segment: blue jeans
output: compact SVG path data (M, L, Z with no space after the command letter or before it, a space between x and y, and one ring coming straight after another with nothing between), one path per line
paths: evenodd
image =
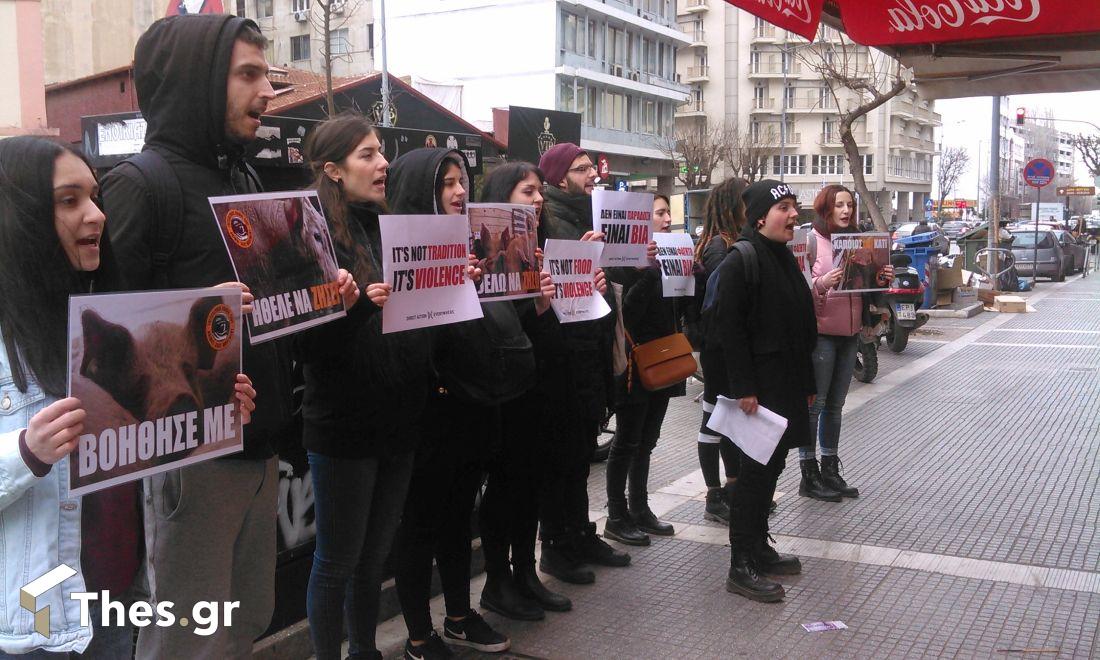
M380 589L385 562L401 517L413 464L413 452L390 457L358 459L338 458L308 452L314 491L314 508L317 532L314 560L307 590L307 614L317 660L341 659L342 623L346 616L350 652L365 654L374 651Z
M843 408L850 385L857 355L858 335L848 337L819 334L813 355L817 395L814 403L809 410L810 427L815 435L823 456L836 456L838 448ZM800 459L815 458L815 444L811 439L811 444L799 448Z

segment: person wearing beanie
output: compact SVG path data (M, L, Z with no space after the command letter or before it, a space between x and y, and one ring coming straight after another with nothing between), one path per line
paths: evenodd
M807 406L812 404L816 390L812 357L817 335L811 292L786 242L792 239L798 216L797 194L787 185L772 179L751 184L743 193L747 222L738 243L721 264L716 305L716 322L708 326L707 346L720 350L728 375L721 395L737 400L742 411L752 416L763 406L789 420L786 430L766 466L741 453L739 475L734 487L730 526L731 563L726 584L727 590L761 602L777 602L786 595L782 586L767 575L799 575L802 566L797 557L779 554L769 543L768 511L789 450L804 444L809 436Z

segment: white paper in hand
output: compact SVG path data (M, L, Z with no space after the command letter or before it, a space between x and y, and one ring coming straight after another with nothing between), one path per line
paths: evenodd
M707 424L708 428L728 437L748 456L759 463L765 465L769 462L788 424L789 420L760 405L754 415L747 415L741 409L737 400L719 396L714 410Z

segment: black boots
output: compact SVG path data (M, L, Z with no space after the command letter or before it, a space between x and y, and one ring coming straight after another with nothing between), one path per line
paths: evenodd
M753 558L760 572L769 575L799 575L801 571L801 563L798 557L788 554L780 554L768 543L769 535L762 536L753 551Z
M572 606L570 599L562 595L551 591L544 586L536 573L534 563L520 566L514 566L514 584L519 593L527 599L535 602L547 611L563 612L571 610Z
M676 533L672 524L660 520L647 505L642 506L631 507L630 515L638 529L643 532L660 536L672 536Z
M630 564L631 558L629 554L615 549L604 541L596 532L596 527L594 523L589 523L584 532L575 542L577 560L583 563L587 563L613 567L624 567Z
M544 616L543 608L531 599L526 598L515 585L510 571L501 574L491 573L487 574L486 582L481 594L480 601L481 607L511 619L527 621L543 620Z
M545 573L567 583L574 584L592 584L595 580L595 574L590 570L585 569L581 566L582 560L571 538L570 540L543 541L541 558L539 568Z
M730 510L726 498L726 492L724 488L720 487L708 488L704 513L704 518L711 521L729 524Z
M839 492L843 497L855 498L859 496L859 492L857 488L849 486L839 473L839 460L837 456L828 456L822 455L820 465L820 472L823 483L828 487Z
M649 546L651 541L649 536L637 526L631 516L626 515L609 516L604 526L604 536L624 544L638 546Z
M819 500L839 503L842 499L841 493L829 487L823 480L816 458L802 459L800 462L802 477L799 487L799 495Z
M783 599L785 595L785 591L782 585L771 580L759 573L752 553L739 549L733 549L731 563L726 584L727 591L738 594L755 601L762 602L777 602Z

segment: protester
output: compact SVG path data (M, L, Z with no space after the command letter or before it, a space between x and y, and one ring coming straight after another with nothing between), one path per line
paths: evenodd
M812 356L816 333L812 299L806 281L786 243L792 239L798 215L797 194L788 186L776 180L761 180L747 187L743 194L748 222L738 242L745 243L747 256L738 247L729 254L720 267L721 288L717 293L716 323L712 324L706 345L720 349L729 380L721 394L736 401L743 412L753 416L762 406L787 419L787 427L766 466L742 453L730 523L731 562L726 589L757 601L771 602L783 599L785 589L764 574L800 574L801 564L797 557L778 554L768 543L768 509L789 449L802 445L809 432L805 408L813 402L815 392Z
M374 642L383 570L401 515L420 429L412 421L422 413L429 381L429 340L424 332L381 334L381 313L392 287L382 281L382 248L377 214L384 209L388 166L375 130L361 115L347 114L318 124L306 140L305 153L315 178L314 184L332 229L337 262L353 274L352 291L344 290L347 316L296 336L296 357L302 362L305 385L303 403L303 443L308 452L313 488L317 536L306 604L315 654L319 660L341 658L342 624L346 618L350 654L354 658L381 658ZM369 300L355 303L362 294Z
M738 451L730 439L712 430L707 426L719 393L726 386L725 366L705 344L705 331L699 333L700 353L699 361L704 383L702 406L703 412L697 443L699 461L707 491L704 515L706 519L729 524L730 508L730 494L739 469ZM714 187L708 195L703 210L703 230L696 248L696 261L702 265L704 271L696 280L696 298L701 301L705 293L707 281L718 268L738 238L745 224L745 208L741 195L749 183L739 178L729 178ZM719 479L719 454L724 464L726 480L724 486Z
M842 412L855 364L865 304L862 294L833 291L841 281L843 269L833 267L832 236L836 234L855 232L852 222L857 216L852 192L842 185L832 184L822 189L814 200L816 216L811 233L813 263L811 269L818 335L814 352L814 360L817 397L809 412L810 444L799 448L802 477L799 488L800 495L826 501L840 502L843 497L858 498L859 490L848 485L839 472L838 450ZM884 266L877 275L879 285L886 285L893 276L893 266ZM821 446L821 463L819 468L815 451L816 443Z
M623 567L630 563L630 555L611 547L596 532L595 524L589 522L587 481L600 425L611 403L614 386L611 361L615 316L613 312L599 320L561 325L564 345L548 362L546 371L540 373L540 383L545 385L549 398L542 404L548 412L547 426L541 429L552 440L545 448L547 482L540 511L542 546L540 566L543 572L569 583L588 584L596 580L593 572L582 567L586 563ZM593 232L591 195L597 179L596 170L588 154L573 143L559 143L545 152L538 165L546 178L544 218L539 228L540 246L548 239L599 240L603 235Z
M144 148L163 166L155 169L125 161L103 178L103 198L107 216L111 218L115 251L127 285L135 290L200 287L236 279L221 234L212 219L208 196L255 192L258 182L243 161L244 145L255 138L260 116L273 96L264 55L266 40L252 21L227 15L173 16L156 22L139 38L134 55L134 77L138 103L147 125ZM178 611L189 611L197 601L240 602L231 626L222 626L206 637L182 626L145 626L138 631L138 657L240 657L250 654L252 643L269 625L274 605L277 488L278 476L275 445L290 428L290 363L282 341L254 346L245 341L242 366L262 393L241 454L145 478L145 513L149 585L152 601L172 601ZM177 189L183 205L173 205L164 190Z
M545 390L545 374L550 364L548 356L562 339L556 315L540 310L541 301L522 300L514 303L524 328L533 345L536 359L535 387L502 407L501 449L489 464L487 485L481 500L479 529L485 560L486 581L480 597L481 606L509 618L535 621L544 617L544 611L569 611L573 605L567 597L551 591L542 584L535 569L535 545L538 527L538 508L545 483L544 450L554 439L540 442L537 435L555 413L542 404L550 395ZM543 173L533 165L522 161L499 165L485 178L481 202L533 205L540 222L543 216Z
M658 519L648 505L648 479L651 454L657 443L671 397L685 394L687 385L683 382L652 392L643 387L637 369L630 369L619 379L616 397L616 432L607 462L606 483L608 498L608 517L604 530L605 536L625 544L642 546L651 544L648 534L670 536L674 534L674 526ZM650 266L637 280L624 290L622 311L628 346L633 347L679 332L687 298L664 297L659 266ZM656 195L653 202L652 227L653 233L668 233L671 225L670 205L667 196ZM625 494L629 478L629 504Z
M404 655L410 659L448 658L453 655L433 629L430 606L433 557L438 568L446 606L442 635L448 644L470 647L487 653L508 650L511 640L492 629L470 605L471 518L488 457L501 445L501 407L534 384L534 355L513 304L508 301L482 302L483 318L434 328L433 362L435 375L425 412L419 420L424 440L416 455L410 488L394 552L396 586L409 636ZM389 196L394 214L464 214L469 187L464 157L455 150L429 148L411 151L396 159L390 174ZM554 292L549 276L543 273L542 283L546 297ZM515 385L502 394L495 389L505 380ZM494 354L500 340L511 348L506 353ZM549 297L540 300L539 309L544 314L549 308Z
M131 589L141 564L142 538L137 482L126 483L76 498L69 492L69 455L75 448L86 418L100 412L65 394L68 380L68 316L70 295L122 290L122 282L98 200L99 186L86 160L69 148L41 138L15 137L0 141L0 293L6 302L0 308L0 533L4 548L0 560L8 585L25 585L64 563L77 573L35 600L36 608L49 613L49 635L43 636L12 593L0 622L0 656L43 658L72 654L84 658L130 658L133 632L129 622L103 627L99 601L89 605L91 627L81 626L81 605L71 593L109 591L113 601L129 604L136 594ZM248 423L255 393L248 379L240 375L236 387L243 422Z

